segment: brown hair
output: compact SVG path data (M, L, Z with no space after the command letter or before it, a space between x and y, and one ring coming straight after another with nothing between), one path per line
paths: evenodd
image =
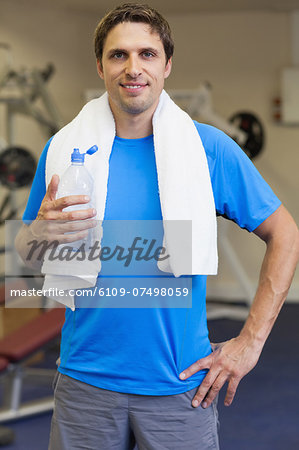
M171 35L171 31L168 22L164 19L160 13L153 8L145 4L133 3L126 3L118 6L104 16L95 29L94 42L96 58L101 62L102 58L104 44L108 34L111 29L120 23L125 22L139 22L148 24L153 32L158 33L163 44L166 57L166 63L172 57L174 50L174 44Z

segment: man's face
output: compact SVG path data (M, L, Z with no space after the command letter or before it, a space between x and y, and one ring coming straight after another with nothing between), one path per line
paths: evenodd
M170 73L171 69L171 60L166 65L166 57L162 41L157 33L151 31L150 26L144 23L126 22L116 25L108 34L103 49L102 64L97 60L98 73L104 81L109 96L111 109L115 114L120 113L139 114L145 111L155 112L154 111L158 103L159 97L164 86L164 81Z

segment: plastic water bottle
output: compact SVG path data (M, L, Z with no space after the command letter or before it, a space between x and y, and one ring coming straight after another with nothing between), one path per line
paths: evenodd
M63 211L71 211L87 209L95 207L93 195L94 182L90 173L84 165L85 154L91 155L97 151L98 147L95 145L85 152L81 154L78 148L74 149L71 155L71 164L63 174L60 180L56 197L57 199L63 197L71 195L87 195L90 199L89 203L79 204L70 206L63 209ZM88 238L83 239L75 242L75 247L79 248L83 243L86 244L90 243L91 239L91 233L92 229L89 230Z

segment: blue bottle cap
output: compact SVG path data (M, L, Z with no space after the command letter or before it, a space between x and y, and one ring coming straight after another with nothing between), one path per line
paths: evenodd
M71 155L71 162L80 162L84 163L85 158L85 154L93 155L98 149L98 147L99 146L95 145L86 151L86 153L81 154L78 148L76 148L74 149L72 154Z
M92 155L94 153L98 150L98 146L97 145L93 145L90 149L86 151L86 154Z
M84 160L85 154L80 154L80 152L78 148L76 148L73 151L72 155L71 153L71 162L82 162L83 164Z

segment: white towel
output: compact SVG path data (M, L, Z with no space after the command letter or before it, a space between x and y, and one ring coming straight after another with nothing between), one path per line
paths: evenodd
M177 106L163 89L153 118L154 145L164 231L164 246L171 258L158 262L159 269L166 272L173 273L176 277L182 275L201 275L216 274L218 265L216 215L213 195L206 155L198 132L190 116ZM96 219L102 222L104 218L109 170L109 159L115 136L115 122L109 105L108 94L106 93L99 98L92 100L86 104L75 118L54 136L48 150L46 165L46 185L48 185L53 174L62 175L70 163L70 156L74 148L79 148L81 152L96 144L100 148L95 154L85 159L85 165L93 176L95 184L95 202L97 213ZM191 239L185 236L178 240L178 220L192 225ZM58 274L57 267L52 270L44 263L43 270L46 275L46 288L53 286L53 277L49 285L48 274L54 271ZM70 284L65 284L66 291ZM63 303L63 299L55 299ZM97 272L93 281L95 284Z

